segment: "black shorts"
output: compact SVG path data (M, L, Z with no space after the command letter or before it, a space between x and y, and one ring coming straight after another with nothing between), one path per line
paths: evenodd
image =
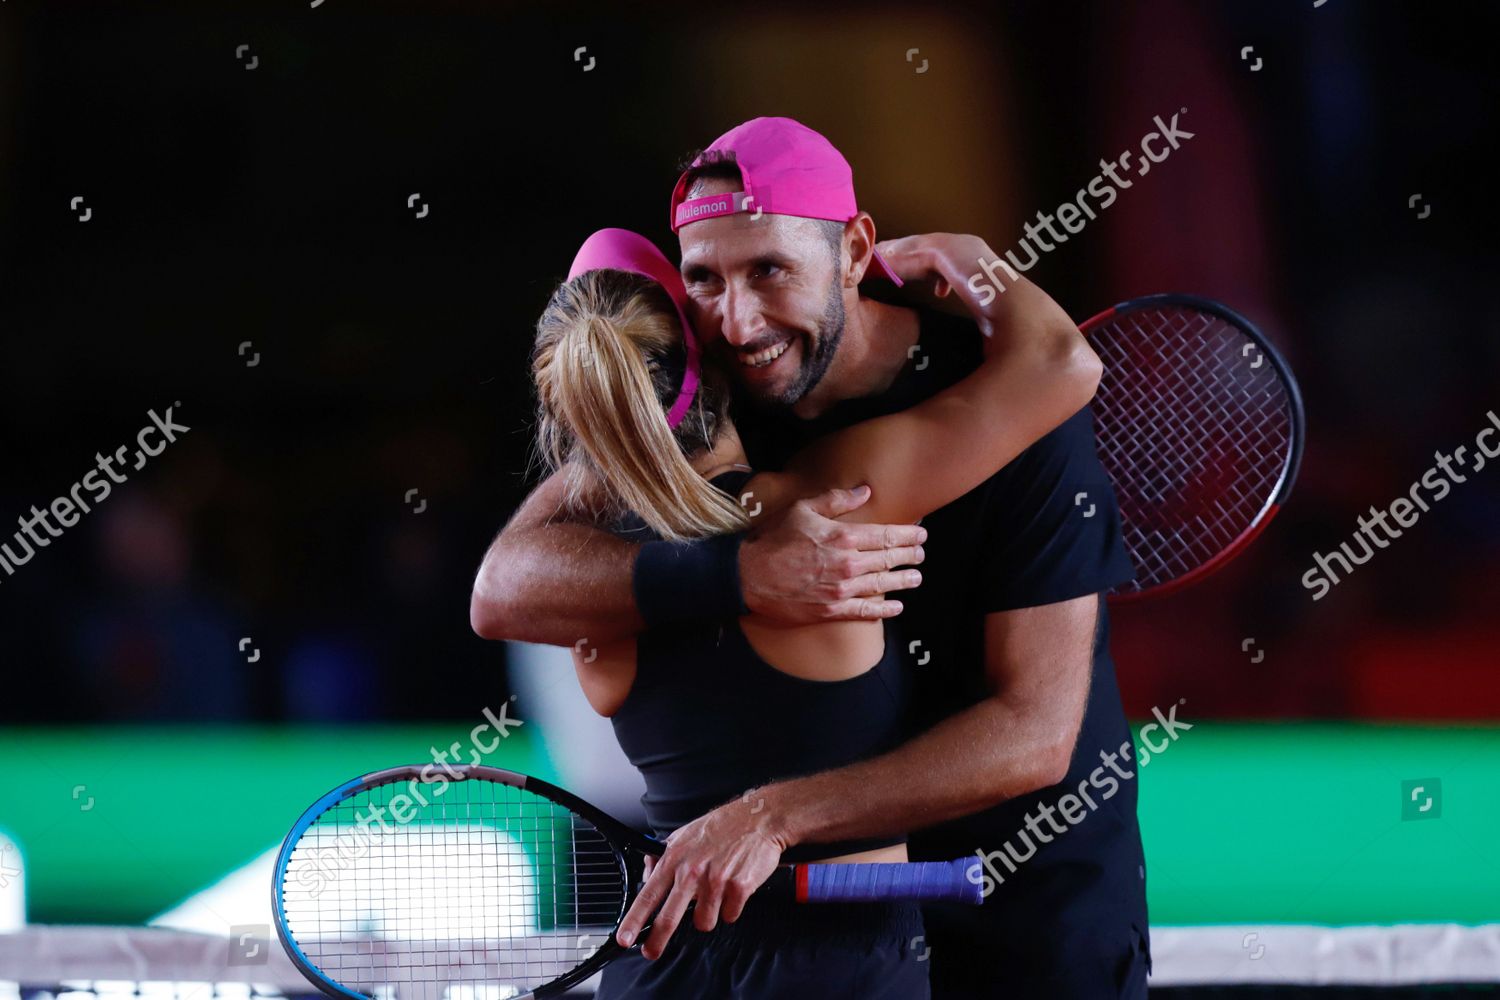
M1005 1000L1145 1000L1150 962L1148 933L1127 921L1116 920L1093 924L1044 919L1041 907L1030 926L1000 920L973 908L939 904L923 908L927 939L933 950L930 971L932 1000L979 1000L996 997ZM1036 927L1046 928L1039 936Z
M721 924L706 934L691 926L689 913L658 961L647 960L635 949L608 964L595 1000L886 1000L929 1000L928 957L920 909L914 904L799 904L753 897L735 924Z

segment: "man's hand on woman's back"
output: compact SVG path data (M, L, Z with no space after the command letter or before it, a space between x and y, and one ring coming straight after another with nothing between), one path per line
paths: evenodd
M902 602L881 595L916 587L921 581L920 572L909 568L922 562L926 530L918 525L882 525L837 521L838 517L862 506L871 497L867 485L851 490L836 489L793 503L750 532L740 547L739 561L742 595L751 612L791 626L841 620L872 620L893 617L902 611Z
M481 637L571 646L585 638L596 645L628 638L646 627L632 590L632 571L640 546L588 521L564 505L560 477L554 476L540 484L492 544L476 576L471 602L471 624ZM875 620L900 614L902 603L879 596L917 586L921 575L910 567L922 562L926 530L918 526L849 523L833 520L869 501L869 489L853 491L837 489L795 503L771 515L744 538L737 554L741 595L750 611L790 626L840 620Z

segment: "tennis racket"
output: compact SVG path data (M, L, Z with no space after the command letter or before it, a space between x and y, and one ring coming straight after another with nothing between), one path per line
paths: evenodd
M354 779L329 792L306 810L288 834L277 857L271 891L277 933L292 961L323 993L338 1000L491 1000L556 997L622 953L613 933L642 886L646 857L662 855L666 845L637 832L560 788L523 774L481 765L390 768ZM932 863L799 865L780 868L761 890L801 902L945 901L978 904L982 899L976 859Z
M1099 456L1115 488L1126 547L1137 569L1136 579L1113 590L1114 601L1164 594L1199 581L1244 550L1283 506L1296 479L1305 433L1303 406L1297 383L1282 356L1253 324L1221 304L1188 295L1160 294L1124 302L1086 321L1081 327L1104 367L1093 409Z

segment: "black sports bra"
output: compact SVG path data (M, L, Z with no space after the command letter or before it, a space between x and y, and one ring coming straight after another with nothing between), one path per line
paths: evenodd
M908 679L897 639L888 626L882 659L868 671L840 681L818 681L796 677L770 665L755 652L735 619L721 623L647 632L638 637L635 680L624 702L611 719L622 750L643 775L647 789L642 801L652 830L661 837L760 784L838 767L888 750L905 737L908 714ZM785 853L784 861L807 861L902 843L900 836L834 843L798 845ZM736 496L752 473L732 472L714 478L713 484ZM641 532L640 521L628 518L633 538Z

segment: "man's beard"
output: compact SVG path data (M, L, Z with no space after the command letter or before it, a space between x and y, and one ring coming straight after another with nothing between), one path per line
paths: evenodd
M803 358L796 377L786 389L774 395L761 397L757 402L769 406L791 407L797 403L821 381L830 367L842 337L846 323L846 315L841 288L836 275L829 281L829 291L824 312L817 323L817 344L811 355Z

